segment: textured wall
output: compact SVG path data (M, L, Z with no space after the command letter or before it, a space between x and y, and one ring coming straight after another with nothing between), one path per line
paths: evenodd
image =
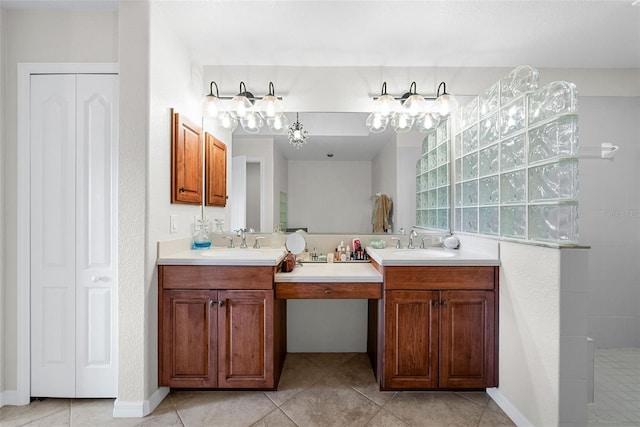
M500 274L499 381L499 391L535 426L550 426L558 424L559 378L560 350L559 346L560 326L560 250L514 243L500 242L501 270Z

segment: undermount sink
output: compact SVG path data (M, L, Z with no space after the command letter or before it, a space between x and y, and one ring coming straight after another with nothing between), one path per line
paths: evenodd
M392 255L404 258L411 259L440 258L446 258L455 256L454 252L437 249L405 249L403 250L397 250L392 252Z
M262 253L262 251L258 249L219 249L217 250L209 250L201 252L201 256L208 257L234 257L248 255L257 255Z

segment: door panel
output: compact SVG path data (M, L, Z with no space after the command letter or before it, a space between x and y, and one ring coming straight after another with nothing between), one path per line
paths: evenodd
M77 175L76 186L77 233L76 243L77 251L76 264L77 268L76 297L77 358L76 371L77 397L114 397L117 390L117 304L117 197L117 145L115 141L118 131L118 94L117 75L79 75L77 79Z
M159 385L177 387L216 387L216 359L215 355L216 343L217 318L215 312L216 291L192 290L184 291L169 290L163 292L162 311L162 320L163 346L160 353L162 358Z
M117 175L118 96L117 75L33 75L31 79L30 116L31 179L30 183L31 313L31 395L36 396L59 397L116 397L117 387Z
M32 396L75 397L75 321L74 317L75 297L75 156L76 102L75 93L76 77L69 75L33 75L31 79L30 113L31 117L31 173L30 192L31 214L31 271L31 392Z
M494 366L492 357L494 346L494 299L495 293L491 291L443 291L441 305L441 343L440 388L482 388L492 386L494 375Z
M219 387L245 387L268 388L273 387L273 352L270 346L273 341L272 333L273 329L273 291L257 291L219 291L217 295L222 304L218 309L218 326L219 336L218 340L219 372L218 383Z
M434 303L438 301L440 294L436 291L387 291L385 297L384 388L436 388L438 384L438 309Z

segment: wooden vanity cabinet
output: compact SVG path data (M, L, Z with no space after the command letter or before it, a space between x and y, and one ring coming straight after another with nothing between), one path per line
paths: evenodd
M274 306L273 267L193 266L159 266L159 385L177 388L236 388L269 389L275 388L281 369L286 347L276 330L282 330L284 308Z
M385 295L383 313L383 337L381 389L476 389L497 386L497 341L495 336L497 329L496 293L497 289L497 267L385 267Z

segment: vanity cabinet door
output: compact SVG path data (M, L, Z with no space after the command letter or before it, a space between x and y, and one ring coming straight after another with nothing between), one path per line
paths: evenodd
M218 310L218 386L222 388L272 388L274 384L274 353L273 349L274 311L273 290L229 290L218 292L219 305Z
M440 388L482 388L496 386L494 357L495 349L495 320L494 316L495 292L491 291L442 291L440 305L441 327L440 344Z
M384 345L384 371L383 388L392 389L429 389L438 387L438 347L439 325L438 307L439 291L386 291L385 296Z
M222 207L226 206L227 194L227 148L225 144L209 133L205 133L205 200L206 206L218 206Z
M217 386L216 366L217 360L215 356L217 330L216 301L216 291L202 290L165 290L162 294L162 300L160 324L160 378L159 382L161 386L196 388L212 388Z

